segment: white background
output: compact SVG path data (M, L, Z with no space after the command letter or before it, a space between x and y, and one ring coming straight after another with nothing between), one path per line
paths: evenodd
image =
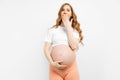
M58 0L51 1L49 0L0 0L0 80L49 80L48 77L49 76L48 72L48 68L49 64L43 53L43 48L44 42L43 44L44 37L48 28L53 26L57 17L57 14L60 7L64 2L67 2L71 4L77 16L82 28L84 37L84 41L85 46L80 46L80 48L78 52L77 53L77 60L79 68L80 76L81 80L120 80L120 50L119 52L120 46L120 37L119 39L120 29L120 1L118 0Z

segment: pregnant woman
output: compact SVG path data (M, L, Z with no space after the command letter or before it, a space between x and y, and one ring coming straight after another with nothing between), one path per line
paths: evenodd
M56 21L56 23L53 27L49 28L46 36L45 37L44 52L46 57L50 64L50 69L49 71L50 75L50 80L80 80L80 77L77 65L76 58L76 52L79 48L79 43L83 44L82 41L83 37L82 34L82 30L80 29L80 25L78 21L77 22L77 17L73 10L72 6L68 3L64 3L61 7L58 13L58 17Z

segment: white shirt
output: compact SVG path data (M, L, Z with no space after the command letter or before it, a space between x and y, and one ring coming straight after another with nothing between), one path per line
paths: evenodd
M54 28L56 27L48 29L47 33L45 37L45 40L43 41L51 43L53 48L55 46L57 45L64 44L69 46L69 43L67 33L65 27L59 26L57 27L59 28ZM77 30L73 29L73 36L78 39L79 39L79 32L78 34Z

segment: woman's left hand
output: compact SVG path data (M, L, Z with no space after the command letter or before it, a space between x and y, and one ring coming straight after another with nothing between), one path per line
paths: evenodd
M73 20L72 18L70 22L69 20L69 16L67 14L63 14L62 17L62 22L63 22L65 27L71 26L72 24L72 20Z

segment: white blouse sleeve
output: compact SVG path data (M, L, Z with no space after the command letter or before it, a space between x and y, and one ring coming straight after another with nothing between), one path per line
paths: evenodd
M74 29L73 32L73 36L78 39L80 40L78 31Z
M47 33L45 36L44 42L47 42L52 43L52 33L50 29L49 30L48 28Z

